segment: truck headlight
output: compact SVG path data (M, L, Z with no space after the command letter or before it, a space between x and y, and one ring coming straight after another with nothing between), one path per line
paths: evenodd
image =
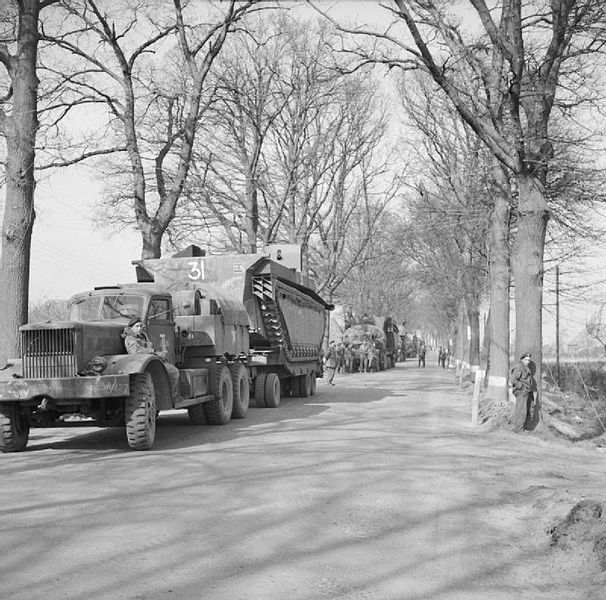
M98 375L102 374L108 365L108 361L103 357L98 356L92 359L87 366L86 372L92 375Z

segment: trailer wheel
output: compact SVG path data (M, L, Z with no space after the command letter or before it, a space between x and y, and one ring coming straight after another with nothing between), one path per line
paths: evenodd
M316 379L316 375L315 371L312 371L310 375L310 381L311 385L310 390L310 396L311 396L315 395L316 391L316 383L317 383Z
M195 425L203 425L207 423L207 421L204 409L204 404L200 403L188 407L188 416L191 423Z
M216 399L205 403L204 405L205 414L209 424L216 425L221 425L225 424L230 420L233 407L233 387L231 375L228 368L221 364L217 369L217 378L214 393Z
M259 373L255 379L255 405L261 408L265 407L265 385L267 374L265 373Z
M14 402L8 403L0 403L0 450L5 453L22 451L26 448L29 437L29 424L26 418L20 414L18 403Z
M309 372L300 376L299 377L299 397L309 397L311 394L311 378Z
M269 373L266 378L265 385L265 406L269 408L277 408L280 403L280 380L276 373Z
M231 366L230 370L231 372L233 388L233 407L231 417L238 419L244 418L248 412L250 400L250 390L248 372L245 366L240 363L238 363Z
M130 376L130 395L126 400L125 409L126 434L129 447L135 450L150 450L154 445L156 426L156 411L155 392L151 373L138 373Z
M281 397L290 397L293 392L293 378L284 378L280 380L281 393Z

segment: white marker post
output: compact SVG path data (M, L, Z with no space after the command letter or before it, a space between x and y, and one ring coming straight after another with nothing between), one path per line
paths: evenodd
M476 370L475 375L472 403L472 425L477 427L479 418L479 398L482 380L484 376L484 371L480 370Z

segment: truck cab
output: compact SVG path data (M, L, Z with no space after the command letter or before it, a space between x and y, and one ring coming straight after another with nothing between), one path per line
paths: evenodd
M133 318L140 318L154 351L171 363L176 362L175 335L175 325L171 295L142 285L99 287L88 293L76 295L70 299L68 311L68 321L75 323L105 325L109 331L119 331L120 335L123 330ZM105 349L101 340L91 337L87 354L94 352L101 354L118 354L125 351L122 345L109 342Z

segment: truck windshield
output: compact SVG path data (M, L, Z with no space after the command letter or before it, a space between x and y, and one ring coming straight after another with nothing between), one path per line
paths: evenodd
M140 296L130 295L109 295L105 296L91 296L74 300L70 303L68 320L78 322L103 321L118 320L127 322L134 317L141 317L143 312L144 304L144 298Z

